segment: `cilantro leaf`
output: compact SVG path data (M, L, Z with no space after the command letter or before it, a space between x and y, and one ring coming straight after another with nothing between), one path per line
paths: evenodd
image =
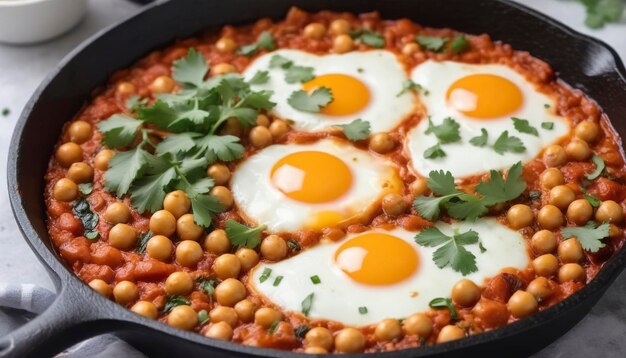
M276 47L276 42L274 38L270 32L264 31L266 32L262 32L255 43L242 46L238 49L237 54L247 56L252 56L256 54L260 48L270 51L274 50Z
M440 214L440 206L449 199L446 197L437 197L419 196L413 201L413 206L420 215L428 220L434 220L438 218Z
M514 117L512 117L512 122L513 120L514 127L518 132L538 136L538 131L535 127L531 126L528 120Z
M214 195L196 195L190 199L195 223L200 226L205 227L210 227L212 220L212 216L219 213L223 212L225 208Z
M442 196L462 193L455 188L455 180L450 172L445 172L442 170L437 171L431 171L427 180L427 186L434 194Z
M135 181L130 189L133 206L137 209L139 213L144 213L145 211L154 212L162 208L163 201L166 195L164 188L170 184L176 177L176 172L174 168L170 167L164 171L150 175L142 177Z
M434 125L431 119L428 119L429 123L427 130L426 129L425 134L433 133L437 138L441 144L445 144L457 142L461 140L459 128L461 127L454 119L450 117L446 117L440 125Z
M279 55L273 55L270 59L270 60L269 64L270 68L275 68L279 67L284 69L288 69L289 68L293 65L293 61L290 60L283 56Z
M168 128L172 122L176 120L177 114L167 103L159 99L150 106L141 108L137 110L138 117L148 123L154 124L157 127L164 130Z
M435 52L442 52L446 43L449 39L445 37L430 36L422 35L417 35L416 38L417 43L428 50Z
M143 122L124 115L118 115L116 114L97 124L98 129L103 135L103 141L106 146L110 148L116 148L128 146L136 139L138 130Z
M259 245L260 241L260 233L267 227L263 225L256 227L249 227L245 225L241 224L234 220L230 219L226 222L226 226L225 230L227 235L233 246L238 247L247 247L253 249Z
M448 236L444 234L436 227L432 227L422 231L415 236L416 243L422 246L431 247L439 247L433 254L433 260L439 268L449 267L465 276L478 270L475 256L464 248L464 246L478 243L478 234L472 230L452 236Z
M596 208L600 206L601 202L599 199L593 196L588 194L584 194L584 198L589 202L592 207Z
M450 314L450 319L455 322L458 318L458 314L450 298L443 298L439 297L434 299L429 302L429 307L436 309L440 309L444 308L448 310Z
M485 205L490 206L512 200L516 198L523 193L526 188L526 183L521 177L523 170L521 162L518 162L509 169L506 180L503 180L501 175L498 171L492 170L490 172L490 180L487 182L482 182L476 186L475 190L484 196L483 201Z
M459 54L463 52L469 47L469 43L464 35L459 35L454 38L451 43L450 46L451 51L455 54Z
M133 95L127 99L125 103L125 107L130 111L132 112L136 111L140 108L144 107L147 104L148 100L147 98L141 98L141 97L137 95Z
M541 125L542 128L548 130L552 130L554 127L554 122L542 122Z
M481 128L481 135L479 136L473 137L469 140L470 144L471 144L478 147L483 147L487 144L488 138L488 133L486 129L485 128Z
M585 250L593 253L604 247L606 245L601 240L609 236L610 223L605 223L595 228L595 223L589 222L585 227L567 227L561 230L561 234L565 240L573 237L577 238L581 245Z
M303 90L294 91L291 95L288 100L289 105L300 111L316 113L333 101L333 97L329 88L325 87L321 87L314 90L310 95Z
M592 162L594 163L596 167L594 171L591 173L585 175L585 177L589 180L593 180L597 178L601 175L604 170L606 166L604 161L603 160L600 156L594 154L592 158Z
M395 96L398 97L409 91L419 91L423 90L423 87L419 84L416 83L411 80L407 80L403 82L402 90Z
M458 197L462 200L450 200L445 203L445 207L449 215L455 219L473 221L479 217L487 213L488 209L484 201L472 195L466 194L460 194Z
M173 62L172 74L172 78L182 86L185 88L192 87L192 88L201 86L208 71L209 67L207 62L203 55L194 48L190 48L186 56Z
M424 151L423 156L426 159L433 159L446 157L446 153L441 147L439 143L435 144L435 145L428 148Z
M176 154L183 152L187 152L194 148L195 144L193 139L194 133L183 133L181 134L174 134L170 135L157 145L156 149L156 153L160 155L167 153Z
M526 151L526 148L521 140L517 137L513 136L509 136L508 131L504 131L498 138L494 144L493 148L498 154L502 155L506 152L521 153Z
M285 77L285 81L290 84L297 83L303 83L311 80L315 77L314 74L314 67L295 66L295 65L289 68L286 72Z
M259 85L267 83L269 80L269 73L268 71L264 71L258 70L255 74L248 82L252 85Z
M230 161L241 158L244 152L244 147L238 142L240 138L230 135L220 136L208 134L195 140L197 147L201 150L206 152L206 157L209 163L213 163L218 159L222 161Z
M377 32L365 29L356 30L349 33L352 38L357 41L364 44L371 46L375 48L383 48L385 44L385 40L383 35Z
M132 183L137 177L141 177L149 161L150 154L140 147L138 147L131 150L123 152L119 152L109 161L109 168L105 174L105 186L108 191L115 192L118 197L121 197L127 193Z
M339 125L338 127L342 128L344 133L348 139L352 141L356 141L365 139L369 136L370 132L370 123L361 119L357 119L346 125Z
M167 296L165 304L163 310L164 314L169 312L174 308L181 305L191 305L190 301L186 298L182 296L178 295L169 295L171 296Z

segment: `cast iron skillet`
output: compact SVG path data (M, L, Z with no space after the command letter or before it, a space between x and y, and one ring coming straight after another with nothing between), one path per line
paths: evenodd
M516 50L526 50L551 64L565 81L596 99L612 120L618 133L626 134L626 121L620 120L626 110L626 70L615 52L605 44L582 35L553 20L520 5L501 0L379 0L225 0L178 0L150 5L146 10L94 36L65 58L37 90L24 110L13 135L8 165L8 182L11 204L22 233L33 250L48 270L58 292L58 297L48 310L28 324L0 340L0 356L50 356L79 341L106 332L113 332L151 356L210 354L214 357L247 356L296 357L293 352L256 348L206 338L194 333L185 332L137 315L102 297L78 279L56 254L47 233L45 207L43 199L44 174L63 125L88 101L94 88L105 83L108 76L115 70L127 67L150 51L209 27L250 22L260 17L282 18L293 4L310 11L329 10L357 12L380 11L384 19L408 17L422 24L435 27L448 27L474 34L489 33L494 39L510 43ZM379 354L385 357L490 355L525 356L542 348L563 334L587 313L623 269L626 259L624 247L610 259L592 282L575 294L549 309L496 330L441 345Z

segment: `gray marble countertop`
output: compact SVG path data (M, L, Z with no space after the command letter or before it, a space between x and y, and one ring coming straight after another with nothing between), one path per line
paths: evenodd
M49 42L27 46L12 46L0 45L0 108L9 108L11 112L7 117L0 117L0 167L5 173L10 138L16 121L27 100L49 71L76 45L95 32L139 10L139 6L123 0L90 0L88 14L78 26L68 33ZM626 355L626 278L625 272L617 280L587 317L564 336L536 355L536 357L622 357ZM39 263L23 239L14 221L8 201L5 175L0 175L0 281L12 283L31 283L55 290L45 270ZM602 39L614 47L622 58L626 60L626 18L620 24L611 24L600 30L591 30L583 27L584 9L578 2L551 0L517 0L562 21L577 30ZM0 320L4 316L0 309Z

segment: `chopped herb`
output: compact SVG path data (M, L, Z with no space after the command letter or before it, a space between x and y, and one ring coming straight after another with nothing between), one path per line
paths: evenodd
M95 232L99 219L98 215L91 210L89 202L85 199L78 199L73 202L72 207L72 211L76 217L80 220L83 226L84 230L84 235L86 234L91 237L97 238L97 233L95 234L89 232Z
M426 159L434 159L439 158L446 157L446 153L441 147L439 143L438 143L433 146L428 148L424 151L423 157Z
M592 158L592 162L594 163L596 167L594 171L591 173L585 175L585 177L589 180L593 180L597 178L601 175L604 170L606 166L605 163L601 157L595 154L594 154Z
M190 301L186 298L182 296L178 295L171 295L166 297L166 301L163 310L164 314L169 312L174 308L181 305L190 305Z
M423 35L417 35L416 38L417 43L421 46L428 50L435 52L442 52L446 43L448 40L448 38L444 37L429 36Z
M267 83L269 80L269 72L267 71L262 71L258 70L255 74L248 82L252 85L259 85Z
M531 126L528 120L514 117L512 117L512 122L513 120L514 127L518 132L532 135L537 136L539 135L538 131L535 127Z
M82 183L77 185L80 193L85 196L90 195L93 191L93 183Z
M458 319L458 315L456 310L450 298L435 298L429 302L429 306L432 308L437 309L443 309L443 308L447 309L450 313L450 317L452 321L456 321Z
M231 219L226 221L226 233L233 246L238 247L246 247L252 249L256 248L260 244L260 239L259 234L267 227L264 225L256 227L249 227Z
M469 43L464 35L459 35L454 38L451 43L450 46L451 51L455 54L459 54L463 52L469 47Z
M537 191L531 191L529 194L529 198L532 200L536 200L540 198L541 198L541 192Z
M274 37L268 32L262 32L255 43L250 44L242 46L238 49L237 54L247 56L252 56L256 54L260 49L264 49L268 51L273 51L276 47L276 42Z
M371 46L375 48L383 48L385 44L385 40L383 35L377 32L365 29L360 29L351 31L350 31L349 35L355 40L361 43Z
M297 252L301 251L301 247L299 243L297 241L290 239L288 240L287 241L287 245L292 251Z
M362 307L358 307L358 312L361 314L367 314L368 312L368 308L365 306L360 306Z
M460 126L454 119L450 117L446 117L440 125L434 125L430 117L428 120L429 125L424 134L434 134L437 138L441 144L446 144L450 143L459 142L461 139L459 130Z
M541 125L542 128L548 130L552 130L554 127L554 122L542 122Z
M506 152L519 153L525 152L526 148L521 140L517 137L513 136L509 136L508 131L504 131L498 138L494 144L493 148L498 154L502 155Z
M409 91L419 91L423 90L423 87L419 84L416 83L411 80L407 80L403 82L403 86L401 91L395 96L398 97Z
M276 329L277 329L279 324L280 324L280 321L277 320L272 323L268 329L268 333L272 334L275 333Z
M352 141L356 141L365 139L369 136L370 132L370 123L361 119L357 119L345 125L338 125L343 131L345 135L348 139Z
M364 71L364 69L362 68L357 68L357 72L359 73L363 73Z
M270 276L272 272L272 269L268 268L265 268L262 273L260 277L259 276L259 281L262 283L266 281Z
M283 276L278 276L274 279L273 286L279 286L283 278Z
M483 253L487 251L487 249L483 246L482 242L479 241L479 249L481 253Z
M148 241L153 237L153 233L150 231L146 231L148 232L144 232L139 235L139 239L137 243L137 246L136 251L141 254L145 253Z
M309 95L306 91L302 90L294 91L287 100L290 106L297 110L306 112L317 113L324 107L331 103L333 100L333 96L330 89L326 87L320 87L316 89Z
M415 236L415 240L419 245L427 247L439 247L433 254L432 258L438 268L450 267L455 271L460 273L464 276L477 271L476 258L473 254L465 249L464 246L479 243L479 238L477 233L472 230L451 236L444 235L437 227L432 227L422 231Z
M204 292L208 295L211 296L213 295L215 291L215 287L217 286L217 280L212 278L200 277L197 279L198 283L198 289Z
M10 109L5 107L6 108L3 108L1 112L2 116L6 117L11 113Z
M99 232L97 231L87 231L89 232L85 232L83 236L88 239L91 240L95 240L99 238Z
M597 227L592 220L583 227L567 227L561 230L561 234L565 240L573 237L577 238L584 250L594 253L606 245L600 241L609 236L610 223L604 223Z
M487 144L488 138L488 133L486 129L485 128L481 128L481 135L479 136L473 137L469 140L470 144L471 144L478 147L483 147Z
M209 320L209 316L207 311L205 310L200 310L197 315L200 326L208 322Z
M311 309L314 296L314 293L311 293L305 297L301 304L302 306L302 313L305 315L303 316L308 316L309 313Z
M544 103L544 108L548 109L552 106L550 104L546 103L545 105Z
M318 275L315 275L310 277L311 282L316 285L321 283L321 281Z
M594 207L596 208L600 206L601 202L599 199L593 196L588 194L584 194L584 198Z
M310 329L310 327L306 325L299 325L294 331L294 332L296 336L299 340L303 340Z

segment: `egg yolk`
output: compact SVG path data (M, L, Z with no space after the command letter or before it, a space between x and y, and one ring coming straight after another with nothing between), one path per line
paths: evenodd
M303 84L303 90L310 92L321 87L325 87L329 88L333 96L333 100L326 106L321 109L321 113L331 116L342 116L354 114L359 112L367 106L370 100L370 92L367 86L357 78L343 74L326 74L315 77L314 79Z
M352 172L345 162L333 155L318 151L302 151L287 155L276 162L271 171L271 181L273 185L287 196L295 200L307 203L323 203L332 201L339 198L350 190L353 180Z
M339 268L351 278L357 282L369 285L389 285L403 281L413 274L418 269L418 255L414 248L407 242L394 236L381 233L367 233L348 240L337 249L334 259Z
M473 74L459 79L452 84L448 89L446 96L448 103L457 110L471 117L482 119L490 119L497 118L509 115L518 110L522 105L523 101L523 97L522 93L516 84L505 78L497 75L489 74Z

